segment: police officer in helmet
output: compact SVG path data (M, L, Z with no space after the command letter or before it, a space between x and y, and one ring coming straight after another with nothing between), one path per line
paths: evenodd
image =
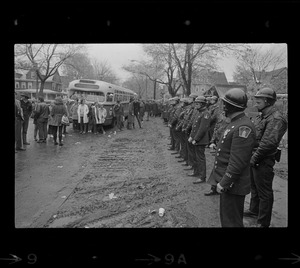
M254 123L256 131L256 138L257 142L251 160L251 197L249 210L244 211L244 216L253 217L257 217L257 221L258 227L269 227L270 225L272 213L272 208L274 199L272 186L274 175L273 169L276 159L279 163L280 157L280 151L278 148L280 141L287 129L287 120L278 110L274 105L277 99L275 91L268 87L262 87L255 95L256 106L260 114L255 118Z
M225 129L217 145L213 170L208 181L211 184L215 184L221 192L220 199L220 218L222 227L243 227L243 216L245 196L250 193L250 161L255 143L255 129L253 124L249 118L245 115L244 111L247 106L247 96L245 92L238 88L231 88L222 99L225 116L230 118L230 122Z

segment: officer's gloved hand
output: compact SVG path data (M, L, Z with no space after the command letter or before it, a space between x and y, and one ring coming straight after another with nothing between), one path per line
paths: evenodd
M193 139L192 144L195 145L196 143L195 139L194 141Z
M192 140L191 136L190 138L189 136L188 142L190 143Z
M215 150L216 148L216 144L212 143L209 145L209 147L211 150Z
M219 182L217 185L217 189L221 192L226 192L227 190L227 189L221 186Z
M257 168L258 166L258 164L254 162L254 160L252 157L250 161L250 166L254 168Z

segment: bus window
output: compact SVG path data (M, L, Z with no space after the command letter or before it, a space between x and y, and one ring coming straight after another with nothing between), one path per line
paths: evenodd
M106 101L108 102L112 102L113 100L113 98L114 94L109 92L108 91Z

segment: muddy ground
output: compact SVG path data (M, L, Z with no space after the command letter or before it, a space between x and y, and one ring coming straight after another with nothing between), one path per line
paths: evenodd
M163 123L161 118L152 118L148 121L144 121L142 129L125 130L120 132L108 128L106 135L95 135L90 133L83 135L72 131L72 127L68 127L69 134L64 137L64 147L54 146L51 138L46 144L39 144L33 141L33 125L31 120L28 135L30 144L25 152L19 152L15 154L15 227L20 228L109 228L113 227L118 228L127 227L131 228L184 227L220 227L219 214L219 196L207 197L203 194L211 188L208 184L192 184L195 178L186 176L188 173L167 148L169 141L169 129ZM282 150L282 161L275 166L274 191L275 198L273 215L271 227L287 227L287 149ZM213 157L207 148L206 153L208 177L212 167ZM256 223L245 219L245 227L251 227ZM165 213L161 218L158 214L158 208L165 208ZM248 207L250 195L247 195L245 207Z

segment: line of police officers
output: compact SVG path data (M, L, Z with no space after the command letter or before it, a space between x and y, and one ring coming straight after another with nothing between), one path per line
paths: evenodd
M276 160L280 161L280 151L278 147L281 139L287 129L287 120L274 106L276 99L276 94L274 90L265 87L259 90L255 96L256 104L259 114L252 122L244 111L247 106L248 99L246 93L238 88L231 88L219 102L216 96L210 97L191 95L187 98L180 99L176 97L169 99L164 119L170 130L171 141L169 150L182 162L186 169L194 171L187 175L198 178L192 183L197 184L206 182L206 166L205 149L209 146L215 155L214 165L207 182L211 187L210 191L204 194L207 196L220 194L220 218L222 227L243 227L243 216L252 217L257 217L257 227L270 227L272 208L274 199L272 185L274 175L273 168ZM251 192L251 200L249 210L244 211L245 196ZM223 109L219 108L222 104Z

